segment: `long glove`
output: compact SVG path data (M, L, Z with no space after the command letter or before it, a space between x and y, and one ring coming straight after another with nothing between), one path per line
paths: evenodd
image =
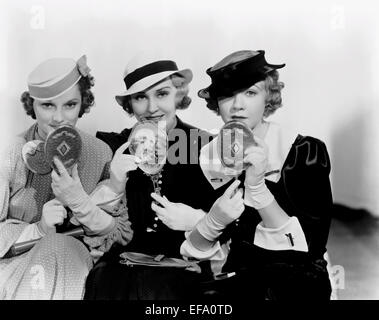
M105 234L113 228L115 224L114 218L96 206L89 196L84 190L78 174L77 163L72 170L72 175L71 177L62 163L58 158L54 158L54 162L59 173L53 171L51 175L52 177L52 189L56 197L64 206L68 206L72 211L76 220L86 228L87 233L94 234Z
M245 188L245 204L252 207L256 209L261 209L271 204L274 199L273 195L271 193L268 189L265 183L265 174L268 164L268 149L264 141L255 136L255 139L258 145L249 147L245 152L244 162L251 164L246 170L246 176L244 184Z
M195 209L189 206L182 203L175 203L168 200L165 196L163 197L152 192L151 197L158 202L162 206L158 206L156 203L152 202L151 206L153 211L154 211L159 219L172 230L176 230L187 231L192 230L196 225L200 219L204 217L205 212L199 209Z
M110 167L110 185L116 193L121 193L125 191L125 185L127 181L128 177L128 172L137 169L137 164L139 160L136 156L124 154L123 153L129 146L130 142L126 142L126 143L119 147L115 153L111 162Z
M200 234L206 239L210 241L213 241L217 239L228 224L239 218L244 210L244 205L242 196L242 192L240 190L236 191L240 182L238 179L229 186L221 197L216 200L209 212L202 220L200 220L196 227Z

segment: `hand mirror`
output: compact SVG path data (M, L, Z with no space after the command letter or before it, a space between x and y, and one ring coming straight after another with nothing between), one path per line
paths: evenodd
M165 130L161 129L156 122L147 121L145 122L137 123L131 133L129 139L130 143L129 148L130 154L134 155L140 159L138 166L145 174L149 176L153 184L154 192L159 195L161 195L161 182L160 178L162 177L161 172L166 161L167 155L168 138ZM153 226L145 228L147 232L155 232L158 225L157 226L158 217L154 217Z
M71 168L74 164L78 162L82 148L82 141L79 133L71 126L65 125L60 127L59 127L48 134L45 142L40 140L33 140L26 143L22 149L22 157L28 169L35 173L43 175L50 173L54 165L53 160L54 156L58 157L67 169Z
M45 142L45 153L46 161L54 168L53 158L56 157L62 162L64 166L68 169L78 162L81 154L82 148L82 141L79 132L73 127L68 125L64 125L50 132Z
M221 129L218 135L217 145L217 149L218 155L223 166L228 169L231 175L239 175L242 171L248 167L248 164L244 163L244 153L247 148L251 146L256 144L253 133L245 124L239 121L233 120L226 123Z
M139 158L140 161L138 167L145 173L149 175L154 175L159 173L162 169L166 161L167 155L167 142L168 140L166 132L162 129L154 122L148 121L136 124L131 133L129 139L130 143L129 148L130 154L134 155Z

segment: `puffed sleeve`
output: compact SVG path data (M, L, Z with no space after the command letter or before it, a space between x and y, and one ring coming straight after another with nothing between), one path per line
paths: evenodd
M331 168L330 160L325 144L321 141L312 137L304 137L299 135L292 147L282 169L282 179L283 187L285 191L283 196L276 199L288 215L297 217L304 232L307 241L309 252L312 256L322 257L326 249L326 245L328 237L331 220L331 213L333 201L329 176Z
M108 205L106 205L106 209L102 209L113 217L114 223L111 228L106 234L100 235L92 235L94 236L87 235L83 237L84 242L88 245L93 249L104 252L108 251L114 243L118 243L122 245L126 245L130 242L133 236L133 231L132 231L127 210L127 202L124 194L117 206L114 206L110 209ZM103 206L97 205L101 208Z
M0 258L6 254L10 248L17 240L29 224L20 220L12 219L8 219L9 203L10 199L11 181L16 164L17 152L21 150L20 147L24 142L16 140L8 147L3 147L0 156Z
M104 230L95 234L88 229L83 239L86 244L93 249L104 252L108 251L114 243L118 243L122 245L128 244L132 238L133 234L127 208L127 202L125 193L119 194L114 193L110 187L109 182L109 165L112 158L112 153L109 147L106 145L106 151L104 156L106 161L103 172L101 176L101 180L90 196L92 203L96 204L96 208L93 209L101 213L105 212L112 217L112 224L105 226Z

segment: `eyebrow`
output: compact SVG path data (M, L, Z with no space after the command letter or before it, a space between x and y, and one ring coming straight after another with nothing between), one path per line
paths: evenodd
M46 101L45 101L40 104L43 105L50 104L55 105L55 103L53 101L50 100ZM65 102L65 104L72 102L78 102L79 100L78 98L75 98L71 99Z
M253 86L248 89L256 88L260 90L265 89L260 87L256 84L253 85Z
M167 86L163 87L156 89L157 91L165 89L171 89L171 87L170 86Z
M77 102L80 100L78 98L75 98L71 99L64 103L66 104L72 102Z
M146 93L142 91L135 93L131 95L131 98L134 98L140 96L146 96Z

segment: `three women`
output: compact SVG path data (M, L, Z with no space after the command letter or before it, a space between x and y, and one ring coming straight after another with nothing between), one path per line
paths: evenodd
M283 146L279 126L264 119L281 106L281 90L284 85L279 80L278 69L284 66L266 63L263 51L239 51L228 56L207 70L213 83L198 94L206 100L208 108L220 114L225 123L236 120L253 131L256 144L244 149L244 162L247 167L235 182L215 160L217 139L213 140L208 134L181 121L176 115L176 110L188 107L191 101L187 94L192 75L190 69L179 70L174 61L153 59L142 61L132 61L123 76L127 91L115 98L126 112L134 115L139 123L154 123L164 128L169 139L167 159L176 159L176 153L185 150L185 161L167 161L154 181L138 167L138 159L127 151L132 130L128 128L118 134L100 132L96 135L111 147L114 157L110 167L110 188L117 196L125 191L129 216L134 234L130 242L131 231L125 213L121 215L118 236L111 232L116 224L109 215L100 220L103 227L97 230L101 236L87 239L87 244L100 243L108 236L107 249L116 242L94 267L87 280L85 299L178 299L200 297L205 287L217 296L233 298L272 299L303 298L330 298L330 284L324 258L330 223L330 212L332 201L329 179L330 163L325 145L315 138L299 136L290 144ZM126 251L147 254L156 257L186 258L201 261L202 274L179 268L142 266L133 268L120 264L120 255ZM39 230L44 233L62 220L65 208L56 202L49 204L54 214L44 214L41 208L54 196L48 187L47 196L37 198L42 216ZM222 270L230 275L223 280L208 281L211 273L210 261L222 263ZM82 101L79 94L66 88L61 94L64 99L55 103L55 107ZM70 186L75 185L70 179L77 181L78 175L74 168L73 174L53 175L54 183ZM62 188L55 188L58 198L69 206L73 194ZM80 113L68 113L64 122L74 125ZM81 270L81 280L91 265L85 260L76 269ZM2 175L8 189L12 168L4 166L7 170ZM44 135L35 130L24 140L43 139ZM38 220L38 209L30 218L14 216L29 223ZM102 178L97 176L85 193L91 193ZM12 224L4 219L12 216L4 213L8 205L3 205L3 227ZM19 231L7 244L15 242L24 228L19 227ZM13 267L31 265L30 257L27 263L16 262ZM41 251L38 245L24 257ZM195 160L201 149L202 166ZM105 152L104 166L110 159L110 152ZM115 196L116 203L122 207L126 203ZM51 183L45 176L40 184L44 186ZM40 128L44 126L43 117L39 116ZM14 154L8 163L15 163ZM69 239L79 246L80 241ZM74 96L65 97L64 92ZM22 267L23 276L27 269Z

